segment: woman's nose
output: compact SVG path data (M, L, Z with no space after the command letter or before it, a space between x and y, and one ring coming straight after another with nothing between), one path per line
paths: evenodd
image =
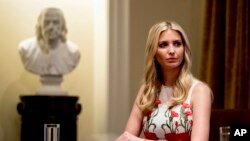
M170 44L168 51L169 54L172 55L175 53L175 50L173 46L171 45Z

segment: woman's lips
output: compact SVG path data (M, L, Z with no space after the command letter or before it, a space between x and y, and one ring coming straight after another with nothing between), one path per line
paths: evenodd
M176 58L169 58L165 60L168 62L174 62L178 59Z

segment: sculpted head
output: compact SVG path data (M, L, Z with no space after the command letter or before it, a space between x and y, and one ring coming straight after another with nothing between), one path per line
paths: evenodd
M50 40L54 40L61 39L64 43L66 40L66 36L67 32L66 23L63 13L60 9L56 8L47 8L43 10L42 11L39 16L38 19L36 27L36 32L37 40L41 42L49 42Z

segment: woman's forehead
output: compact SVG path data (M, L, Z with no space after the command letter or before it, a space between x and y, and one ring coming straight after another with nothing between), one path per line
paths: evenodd
M162 31L160 35L159 36L159 41L166 40L181 40L181 36L180 33L175 30L170 29Z

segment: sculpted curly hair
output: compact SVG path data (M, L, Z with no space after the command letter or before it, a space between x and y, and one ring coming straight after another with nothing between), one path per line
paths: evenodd
M38 43L39 41L40 46L43 51L48 52L46 48L46 44L45 46L46 41L44 35L43 36L44 20L47 13L55 13L59 16L61 24L62 24L61 34L60 37L61 41L65 42L67 40L66 37L67 32L66 23L63 13L60 9L56 8L45 8L47 9L43 9L40 14L37 21L36 28L36 36Z

